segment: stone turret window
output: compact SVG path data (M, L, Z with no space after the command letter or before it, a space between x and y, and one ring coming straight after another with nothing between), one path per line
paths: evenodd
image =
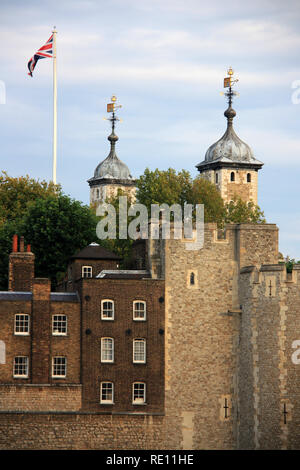
M216 173L215 176L215 183L218 184L218 173Z
M197 288L198 286L197 270L193 269L189 270L188 270L186 274L186 284L187 288Z
M247 183L250 183L251 181L251 175L249 172L247 175Z
M230 181L233 182L235 181L235 173L233 172L231 172L230 177Z

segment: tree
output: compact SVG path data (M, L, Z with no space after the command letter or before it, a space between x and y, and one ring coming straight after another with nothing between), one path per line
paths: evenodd
M127 196L127 201L126 212L128 215L128 210L130 206L133 202L126 192L120 189L119 188L116 195L106 199L106 203L110 204L114 207L116 216L115 220L116 224L116 239L108 238L103 239L99 242L103 247L112 252L118 255L122 258L120 265L122 268L126 268L129 258L130 260L131 249L133 241L132 239L128 237L125 239L119 238L120 230L120 221L119 214L120 216L119 199L120 196ZM133 218L127 215L126 221L127 227ZM99 216L99 220L105 219L106 215L104 215L100 217Z
M151 204L160 204L165 203L171 206L171 205L175 203L182 205L192 199L192 186L193 184L192 179L188 171L184 170L181 171L177 174L175 170L171 168L165 171L161 171L157 169L153 171L151 171L147 168L144 172L137 180L137 198L140 203L145 205L150 213Z
M148 208L150 214L151 204L160 204L165 203L170 206L173 204L180 204L183 210L184 203L193 204L204 204L204 214L205 222L219 222L223 221L225 214L224 204L221 196L215 185L200 177L193 179L188 171L182 170L177 173L174 169L170 168L164 172L159 170L151 171L147 168L144 173L137 181L137 199Z
M36 199L45 198L49 196L56 196L61 194L61 187L58 185L54 185L52 182L48 183L45 181L39 181L29 177L28 175L20 177L10 177L4 170L0 176L0 225L8 221L17 220L23 217L27 207L28 203L35 201Z
M28 206L27 211L19 225L18 232L24 236L26 243L30 243L36 258L35 268L37 276L44 277L50 277L54 288L57 283L58 278L65 272L69 258L78 250L94 241L96 237L96 226L98 219L90 208L75 200L65 195L60 195L56 196L49 196L44 199L38 199L33 203Z
M195 205L196 204L204 204L204 222L216 222L220 226L223 224L225 215L225 209L224 202L222 198L220 193L214 184L207 180L201 177L194 178L192 189L192 198L190 202Z
M231 202L225 204L225 208L226 212L225 217L225 223L251 223L253 224L264 223L266 222L263 211L256 205L252 201L247 203L248 202L243 201L240 197L236 195Z

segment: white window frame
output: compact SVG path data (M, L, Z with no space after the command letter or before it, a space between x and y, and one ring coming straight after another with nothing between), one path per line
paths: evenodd
M67 315L63 314L56 314L52 315L52 335L55 336L67 336L67 327L68 329L67 322ZM65 331L63 332L54 330L54 323L61 323L61 324L65 323ZM59 320L57 319L55 320L56 317L63 317L66 319L64 320Z
M103 404L114 404L114 383L109 381L102 381L100 384L100 403ZM110 399L104 399L102 398L103 386L106 384L110 384L111 386L111 392L112 398Z
M17 314L15 314L14 331L15 336L16 335L20 335L27 336L30 334L30 316L29 314L19 313ZM23 317L27 317L27 322L25 318L23 320L19 320L20 322L23 321L25 326L27 323L28 329L27 331L17 331L17 317Z
M81 274L84 279L92 278L93 269L92 266L88 265L84 265L86 266L82 266ZM91 275L84 275L88 273ZM86 273L85 270L88 270Z
M114 320L114 316L115 310L114 305L114 301L110 299L104 299L102 300L101 301L101 320L107 321L111 321ZM104 316L104 303L107 303L105 302L110 302L112 305L112 309L105 309L112 312L112 316L110 317Z
M133 320L136 321L146 321L146 301L140 300L134 300L133 303ZM138 304L143 304L144 306L144 316L142 317L137 317L136 314L136 310L135 306Z
M114 339L110 337L102 337L101 340L101 363L113 363L114 361ZM111 348L110 346L109 348L105 346L105 342L107 344L111 344ZM111 358L107 358L109 352L111 352Z
M66 378L67 374L67 358L64 356L55 356L53 357L52 358L52 378ZM55 368L55 360L57 359L64 359L64 374L54 374ZM56 365L62 367L61 363Z
M146 363L146 340L143 338L137 338L133 340L133 363L139 363L143 364ZM143 351L137 351L137 345L143 344ZM138 355L142 355L143 357L143 359L136 359L137 354Z
M28 378L29 360L28 356L16 356L14 357L13 368L13 377L16 378ZM16 359L23 359L24 361L25 373L23 374L19 374L15 372L16 368Z
M142 405L146 404L146 383L144 382L134 382L132 385L132 403L135 405ZM135 398L135 386L137 386L138 385L143 385L143 395L141 399L141 397ZM139 396L139 393L138 394Z

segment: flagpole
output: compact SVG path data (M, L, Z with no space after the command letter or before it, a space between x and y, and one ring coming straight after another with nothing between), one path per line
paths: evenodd
M53 87L53 179L53 183L56 184L56 176L57 156L57 88L56 65L56 35L57 33L56 28L54 25L53 32Z

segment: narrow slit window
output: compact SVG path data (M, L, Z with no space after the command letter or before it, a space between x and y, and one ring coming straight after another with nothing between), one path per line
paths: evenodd
M235 180L235 173L233 172L231 172L230 179L231 182L234 182Z

